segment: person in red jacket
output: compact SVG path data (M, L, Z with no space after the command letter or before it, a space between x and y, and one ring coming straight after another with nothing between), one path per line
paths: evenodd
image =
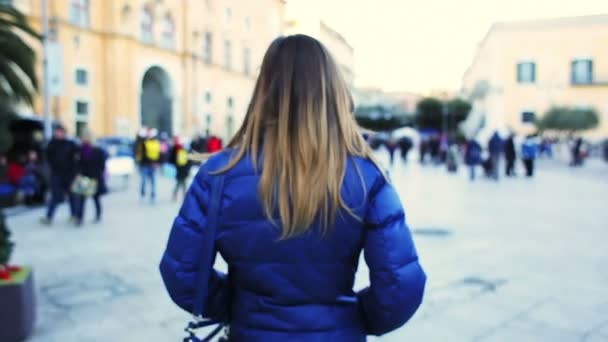
M215 136L211 136L208 141L207 148L208 153L214 153L220 151L222 148L222 140L219 138Z

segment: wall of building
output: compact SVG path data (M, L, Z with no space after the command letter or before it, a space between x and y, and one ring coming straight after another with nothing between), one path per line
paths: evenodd
M465 94L470 94L478 82L486 80L489 86L487 96L482 100L476 100L476 109L486 112L489 124L499 126L508 127L520 132L529 132L534 128L531 124L522 122L522 111L534 112L538 118L552 106L561 105L587 107L595 108L600 114L600 128L588 133L596 136L608 136L608 48L608 15L557 20L495 25L482 43L475 60L463 78L463 89ZM586 85L573 85L571 81L572 61L581 58L593 59L593 69L594 83ZM536 81L527 85L517 81L517 63L531 60L536 66Z
M70 17L71 0L49 0L49 19L52 31L51 40L61 47L63 57L61 74L65 85L62 94L51 99L51 112L74 134L77 122L86 118L76 113L76 101L88 102L87 124L97 136L117 135L132 135L139 128L141 121L141 109L142 81L146 71L153 67L160 67L168 76L167 86L170 92L174 132L183 135L206 132L226 137L235 131L244 116L259 65L267 47L273 39L282 34L284 18L284 2L280 0L260 0L255 3L245 0L211 0L186 2L175 0L117 0L89 1L89 25L77 25ZM17 0L16 5L27 14L33 26L41 30L40 1L28 0ZM143 6L149 6L153 15L153 42L144 42L142 36ZM167 14L173 19L174 38L170 45L163 37ZM204 58L205 32L212 33L212 57L209 63ZM81 86L74 81L77 68L86 69L89 83ZM225 41L231 41L231 68L226 67ZM42 49L39 43L32 42L39 56L38 69L42 80ZM245 49L249 51L249 73L245 72ZM33 111L43 113L42 102L39 98ZM231 121L232 130L225 126ZM229 97L233 106L229 108Z

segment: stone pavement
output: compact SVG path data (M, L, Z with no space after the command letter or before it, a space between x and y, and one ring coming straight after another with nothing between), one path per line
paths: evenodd
M421 260L429 279L425 300L419 312L406 326L376 341L608 341L608 207L605 196L608 191L608 173L587 172L583 169L573 170L551 162L542 165L535 179L502 179L499 183L483 180L473 183L468 182L464 168L459 175L448 175L444 168L397 164L390 172L406 207L408 220L416 240ZM104 222L77 228L67 225L67 208L60 208L54 227L43 227L38 224L42 209L17 214L8 220L16 241L15 263L33 265L38 293L38 321L35 335L30 339L35 342L104 341L179 341L188 316L175 307L166 294L156 268L178 205L170 202L170 180L162 180L161 197L156 205L139 202L134 188L106 196ZM367 285L367 271L363 262L357 277L357 289ZM92 202L87 213L92 216Z

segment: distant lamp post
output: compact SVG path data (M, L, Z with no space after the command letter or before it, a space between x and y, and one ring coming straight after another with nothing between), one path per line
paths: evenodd
M449 110L448 104L449 98L448 100L448 95L445 91L441 96L442 102L442 133L442 140L447 139L448 135L448 131L449 127L448 128Z

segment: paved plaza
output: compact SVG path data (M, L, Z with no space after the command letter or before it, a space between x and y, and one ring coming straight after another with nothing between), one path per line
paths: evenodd
M406 207L406 215L416 241L422 264L428 274L428 286L422 308L406 326L377 340L382 341L608 341L608 170L608 164L599 164L587 169L572 169L555 162L542 162L536 178L503 179L498 183L482 179L474 183L469 182L464 168L456 175L450 175L442 168L411 163L407 165L398 163L390 173ZM38 323L32 342L147 341L181 341L183 326L189 318L169 301L157 268L178 205L170 201L171 180L165 179L160 182L160 198L155 205L139 202L135 184L128 189L105 196L105 215L102 223L76 228L67 224L67 208L61 207L52 228L38 225L43 209L22 212L11 216L8 221L17 245L13 262L34 266L38 305ZM367 285L367 272L363 262L357 277L357 289ZM89 202L88 214L93 215L93 205Z

